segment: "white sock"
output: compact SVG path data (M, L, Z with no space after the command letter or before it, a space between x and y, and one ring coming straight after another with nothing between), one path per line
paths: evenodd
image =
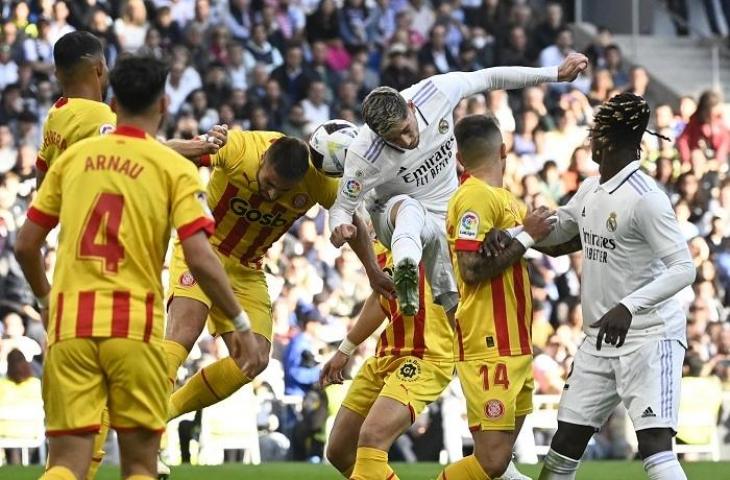
M425 223L425 212L422 206L415 200L407 198L399 206L391 242L391 249L394 265L398 265L405 258L411 259L417 266L420 263L423 249L421 238L421 233Z
M644 467L650 480L688 480L674 452L672 451L663 451L646 458L643 462Z
M576 460L560 454L556 452L551 448L544 460L544 464L538 480L574 480L578 468L581 460Z
M521 480L528 479L530 478L520 473L513 461L510 462L507 468L503 473L497 480Z

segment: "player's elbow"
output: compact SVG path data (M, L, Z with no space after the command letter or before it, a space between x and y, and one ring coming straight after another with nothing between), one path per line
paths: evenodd
M695 281L697 275L697 271L694 265L691 261L686 261L681 264L681 272L682 276L681 279L681 283L684 287L692 285Z
M13 248L15 256L19 263L22 265L28 262L34 255L39 253L41 245L37 244L28 234L26 228L21 228L16 239L15 244Z

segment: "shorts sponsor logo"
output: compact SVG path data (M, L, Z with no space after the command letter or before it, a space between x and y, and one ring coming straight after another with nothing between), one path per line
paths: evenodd
M342 193L346 196L352 199L357 199L362 191L362 184L360 181L353 179L347 179L343 181Z
M474 212L468 211L462 215L461 219L459 223L459 238L468 239L476 239L478 234L479 224L480 220L478 215Z
M99 134L103 135L107 134L111 132L116 128L112 125L110 124L102 124L99 129Z
M504 415L505 409L504 403L497 399L493 399L486 402L485 407L485 413L488 418L492 419L496 419L500 418Z
M179 284L184 287L190 287L195 286L197 282L193 276L190 271L184 271L180 276L179 280Z
M421 369L419 363L414 360L408 360L399 368L396 375L399 380L406 382L412 382L418 379L420 375Z
M296 208L301 208L305 206L307 202L308 198L308 195L303 193L302 193L295 195L292 201L293 206Z

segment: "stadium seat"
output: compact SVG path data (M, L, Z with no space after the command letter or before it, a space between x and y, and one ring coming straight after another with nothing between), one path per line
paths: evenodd
M542 395L538 394L533 397L533 413L528 416L534 435L538 430L546 431L550 431L551 434L547 437L548 441L544 443L542 442L538 443L538 439L546 436L540 435L535 435L536 443L535 449L538 456L545 456L549 450L550 444L549 440L552 436L552 434L557 428L557 415L560 395Z
M718 377L684 377L682 381L678 425L678 432L676 438L679 442L675 446L675 451L679 454L708 454L713 461L720 461L720 450L718 430L718 418L722 401L722 385ZM702 391L701 395L696 394Z
M23 465L29 465L29 448L39 448L41 461L45 460L45 432L43 403L39 401L20 405L0 405L0 448L21 448L21 461Z

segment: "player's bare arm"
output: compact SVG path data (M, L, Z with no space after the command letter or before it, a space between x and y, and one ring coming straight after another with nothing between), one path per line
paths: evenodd
M41 250L50 229L41 226L34 222L26 221L19 231L15 247L15 255L34 294L39 300L42 310L42 318L44 327L47 327L47 319L48 297L51 287L46 275Z
M202 231L185 239L181 242L187 264L192 274L198 281L205 294L230 318L235 320L237 329L244 334L233 338L239 338L240 344L234 346L247 353L245 362L241 367L244 372L252 378L261 370L262 363L266 360L255 354L258 348L258 343L250 327L250 323L247 316L238 303L228 281L226 274L219 260L212 250L208 239ZM232 351L231 356L238 356L238 351Z
M206 155L213 155L227 143L228 127L225 125L216 125L210 129L207 133L193 139L188 140L178 139L171 139L164 142L168 147L199 165L200 158Z
M359 316L356 322L343 341L334 356L323 366L320 377L320 384L323 388L331 384L342 384L346 378L344 371L355 349L376 331L382 324L386 316L380 304L378 293L373 292L367 299Z
M512 237L507 230L495 229L489 231L479 251L486 255L496 256L510 244ZM579 234L574 237L574 238L564 243L550 246L533 246L534 249L544 254L555 258L561 256L581 251L582 245Z
M363 264L370 283L371 288L377 293L391 299L395 298L395 287L391 277L382 271L377 262L374 252L368 228L362 218L357 213L353 217L355 231L355 235L351 238L347 242Z
M527 249L537 240L541 239L548 235L552 229L553 222L550 218L554 213L546 208L541 208L527 215L524 220L524 232L516 237L502 250L498 252L484 251L484 253L480 252L457 251L457 257L459 269L466 284L475 284L497 277L522 257Z

